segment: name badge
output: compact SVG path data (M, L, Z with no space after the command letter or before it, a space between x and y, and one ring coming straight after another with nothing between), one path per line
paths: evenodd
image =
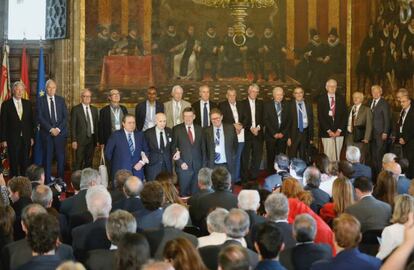
M328 114L328 115L332 117L333 115L333 113L331 109Z
M115 129L118 130L122 127L121 126L120 124L115 124Z

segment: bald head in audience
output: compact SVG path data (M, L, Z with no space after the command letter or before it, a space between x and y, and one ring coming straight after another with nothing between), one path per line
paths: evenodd
M124 191L125 195L129 198L133 198L139 196L143 188L143 184L141 180L138 177L134 176L129 176L125 182L124 187Z

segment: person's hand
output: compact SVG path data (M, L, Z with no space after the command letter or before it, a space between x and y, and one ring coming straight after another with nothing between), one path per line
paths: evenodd
M176 151L176 152L173 156L173 160L175 160L175 161L179 159L180 159L180 151Z
M77 142L72 142L72 149L76 150L78 147Z
M138 171L141 170L144 165L144 162L140 161L139 162L135 164L134 169Z
M330 137L334 137L335 135L335 133L331 131L328 131L329 138Z
M369 141L364 139L365 140L362 140L363 143L368 144Z
M406 143L404 139L402 137L401 139L400 137L399 142L401 145L405 145Z
M381 137L383 141L387 140L388 137L387 133L383 133Z
M181 169L183 170L187 170L188 168L188 166L185 162L181 164Z
M291 146L292 142L290 138L287 140L287 146Z
M31 144L32 147L34 144L34 139L32 137L30 140Z
M6 186L6 183L4 178L3 173L0 173L0 186Z
M7 146L7 142L5 141L1 143L3 148L6 148Z
M339 137L341 133L338 129L335 133L335 137Z

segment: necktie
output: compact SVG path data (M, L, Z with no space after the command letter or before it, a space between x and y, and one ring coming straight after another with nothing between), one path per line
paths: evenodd
M51 115L52 124L55 125L57 123L56 116L55 107L54 102L52 96L50 99Z
M351 132L353 132L355 124L356 114L356 108L354 105L352 111L351 127Z
M299 105L298 122L298 127L300 132L302 133L304 130L303 118L302 107L302 103L297 104Z
M128 144L131 156L133 156L135 150L134 147L132 137L132 133L128 133Z
M165 145L163 136L163 132L161 130L160 135L160 150L165 150Z
M188 136L191 144L195 143L194 142L193 135L191 131L191 127L189 125L188 128Z
M373 102L371 108L372 112L374 110L377 102L377 100L373 100Z
M335 117L335 109L336 105L335 103L335 99L332 95L331 100L331 102L330 109L332 113L332 117Z
M86 108L86 112L87 128L87 137L91 137L92 131L92 126L90 118L89 109L88 105Z
M20 121L22 118L22 112L23 114L22 110L22 106L21 101L17 101L17 110Z
M403 124L403 119L405 115L406 112L404 108L400 114L400 117L398 123L399 128L401 128Z
M217 149L220 144L220 130L218 127L216 130L216 136L215 141L216 149L217 151ZM215 162L217 163L220 159L221 156L219 152L216 151L215 153Z
M278 122L277 123L280 128L280 124L281 110L281 106L280 102L276 102L276 106L277 118Z
M202 127L207 127L209 126L208 119L208 113L207 104L209 103L205 102L204 104L203 115L203 120Z

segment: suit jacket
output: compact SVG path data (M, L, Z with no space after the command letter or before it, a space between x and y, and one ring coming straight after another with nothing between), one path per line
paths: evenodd
M201 119L200 100L197 101L191 105L195 112L196 118L194 120L194 124L200 125L201 126L202 119ZM218 105L210 100L209 103L209 109L208 111L210 112L212 108L217 108ZM210 121L209 125L211 125L211 121Z
M227 100L219 103L218 107L222 113L223 115L223 123L230 124L234 124L235 122L235 120L229 103ZM242 108L241 102L237 101L239 102L236 102L236 106L240 123L242 123L242 121L241 117L243 117Z
M264 103L263 115L263 120L265 127L265 140L275 140L273 136L277 133L281 133L284 135L283 140L287 140L289 136L289 131L290 127L291 117L289 109L289 106L287 102L281 102L281 122L279 123L276 110L274 101L272 100Z
M372 179L372 171L371 167L368 166L360 163L354 163L353 162L352 167L354 171L354 172L351 177L352 179L356 179L357 177L364 176L370 178L368 179Z
M297 241L293 238L292 229L292 225L287 222L283 221L282 221L275 222L276 225L279 229L282 235L284 244L285 244L285 248L288 248L296 246ZM251 239L251 243L255 243L257 235L257 231L260 225L260 223L258 223L251 228ZM266 222L270 222L272 221L268 221Z
M84 109L82 103L73 107L71 113L71 130L72 142L76 142L81 145L88 143L87 132L87 121ZM98 110L95 106L89 105L90 111L92 117L93 125L93 129L94 133L92 137L95 145L98 138Z
M88 252L86 261L85 262L85 266L87 269L94 270L111 270L116 268L115 265L115 256L116 250L98 249L94 250L92 250Z
M153 211L148 210L144 208L142 210L132 213L134 216L137 222L137 230L143 230L160 229L162 226L162 217L164 210L165 209L160 208Z
M213 190L211 189L204 189L200 190L191 196L187 202L189 206L189 211L191 219L194 225L200 226L200 223L203 217L201 216L200 207L201 207L200 203L200 199L204 196L213 192Z
M327 203L330 201L330 197L329 194L319 188L312 186L307 185L304 189L310 191L312 194L313 200L310 206L310 207L315 213L319 214L320 209Z
M146 108L147 108L146 104L147 100L144 101L136 105L135 109L136 127L138 131L142 131L143 128L145 123L146 113ZM155 114L162 112L164 112L164 104L158 101L156 101L155 104Z
M174 113L173 106L173 101L171 100L164 103L164 108L167 120L167 127L172 128L174 127L174 116L173 111ZM183 119L182 114L183 110L187 107L191 107L191 104L188 102L184 100L181 100L180 102L181 106L180 113L180 123L182 123Z
M133 175L139 177L140 179L144 179L144 170L143 168L138 171L133 167L141 160L141 152L144 152L148 157L148 147L143 133L139 131L134 131L135 149L131 157L127 136L123 128L116 131L110 136L105 146L105 158L111 161L112 180L116 172L121 169L126 169L132 172Z
M59 256L55 255L39 255L41 256L37 256L33 257L26 263L17 268L17 270L53 270L57 268L63 261Z
M174 152L175 154L175 149L172 148L172 137L173 137L171 128L166 127L164 130L166 141L165 149L163 150L159 149L159 147L156 132L156 126L146 130L144 134L149 150L149 156L148 154L149 163L145 167L145 174L148 181L155 179L157 175L161 172L162 168L163 162L165 162L168 172L172 172L172 157Z
M185 238L191 242L196 249L198 245L198 240L195 236L182 231L172 227L164 227L158 230L153 230L145 231L144 234L146 237L150 246L151 252L151 257L154 257L156 259L163 259L163 254L164 248L167 242L179 238Z
M365 106L366 105L361 104L355 119L354 127L356 128L360 127L364 127L364 136L363 138L368 141L370 141L372 133L373 128L372 121L373 123L372 117L372 113L369 107ZM353 106L351 106L348 111L348 113L347 124L350 115L352 111Z
M298 137L299 132L298 123L298 111L296 105L296 101L294 100L290 103L289 114L291 118L289 129L289 136L292 140L296 140ZM314 118L313 114L312 103L310 102L304 101L308 123L308 140L312 140L314 135Z
M37 111L37 117L40 127L40 135L44 137L50 136L50 128L60 128L60 136L67 137L68 133L67 129L68 113L64 98L56 95L54 96L55 100L56 114L57 118L56 120L56 124L53 124L51 118L49 110L47 98L50 98L45 94L44 96L40 97L37 101L36 107Z
M404 175L400 175L397 182L397 190L398 194L408 194L408 190L411 184L411 179L408 178Z
M259 261L259 262L256 267L255 270L286 270L286 268L277 260L267 259L266 259Z
M15 269L24 264L28 262L32 257L32 250L26 238L13 242L9 244L2 250L1 259L2 270ZM61 260L74 260L73 251L71 246L64 244L60 244L56 250L55 254L59 256Z
M403 138L406 144L402 147L414 148L414 130L413 126L414 120L414 103L410 108L408 112L406 114L404 122L402 128L402 132L400 132L397 129L395 133L397 138Z
M21 197L20 199L13 203L11 203L11 205L15 213L15 218L13 228L14 226L14 230L13 232L15 241L18 240L22 239L26 236L22 229L21 222L21 218L22 210L28 205L32 203L31 198L27 197Z
M87 189L82 189L84 190L80 190L77 194L62 201L60 209L60 213L64 214L68 219L71 215L73 215L79 213L81 213L87 211L86 198Z
M341 128L341 136L345 135L346 121L347 121L346 106L345 100L343 96L338 94L335 95L335 118L329 116L330 106L329 96L325 93L318 98L317 106L318 110L319 132L319 136L322 138L329 138L328 132L326 131L330 130L334 132Z
M359 201L345 209L345 212L350 214L354 216L358 219L361 224L361 232L364 233L365 231L383 229L384 227L389 225L389 221L391 217L391 206L388 204L377 199L372 196L368 196L359 200Z
M312 265L311 270L322 270L326 269L326 270L330 269L341 270L357 269L372 270L376 270L380 268L381 264L381 260L372 256L362 253L357 248L348 250L344 250L339 253L333 258L328 260L324 260L316 262Z
M8 147L15 145L17 140L19 140L21 135L26 142L30 144L30 139L34 139L34 122L31 102L25 99L21 99L23 112L22 119L19 118L16 107L14 104L13 98L12 98L2 103L1 109L1 113L0 120L1 118L0 135L1 136L0 140L8 142Z
M107 105L101 109L99 113L98 138L99 143L102 144L106 145L107 142L112 133L111 111L110 105L109 105ZM124 115L128 114L128 111L126 107L120 104L120 108L123 114Z
M113 203L112 210L113 211L120 210L118 209L127 211L131 213L138 211L140 211L144 209L144 207L140 198L133 197L129 197L121 200L117 202Z
M291 248L285 249L281 252L279 258L281 263L289 270L305 270L310 269L313 263L320 260L324 260L332 258L332 251L329 245L324 244L306 243L301 243Z
M191 145L188 135L185 124L183 123L174 127L173 132L173 144L172 149L178 149L180 152L180 159L176 161L176 170L181 170L181 165L184 161L189 167L189 169L193 169L197 173L200 168L203 167L205 158L205 150L203 146L203 140L204 135L201 127L197 125L194 125L194 131L195 136L193 145L192 143Z
M251 140L255 137L251 131L249 130L252 126L251 108L250 105L248 97L246 100L240 101L240 105L242 109L242 124L245 129L245 140ZM258 135L258 139L262 139L263 137L264 122L263 119L263 101L261 100L256 99L255 102L255 113L256 127L260 125L260 130Z
M375 107L372 111L373 125L373 135L380 135L383 133L390 134L391 130L391 112L389 103L383 98L380 98ZM371 100L366 104L370 107L371 107L373 100Z

